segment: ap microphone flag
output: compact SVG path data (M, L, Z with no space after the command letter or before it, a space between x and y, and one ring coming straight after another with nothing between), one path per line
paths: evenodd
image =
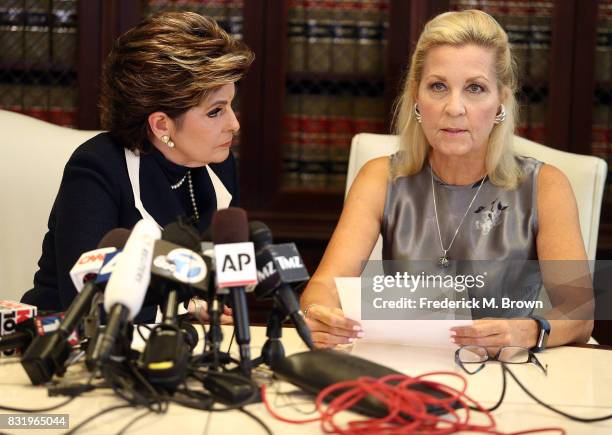
M216 244L214 247L216 266L217 288L238 287L252 285L257 283L257 270L255 260L254 246L252 242L243 242L239 243L232 243Z

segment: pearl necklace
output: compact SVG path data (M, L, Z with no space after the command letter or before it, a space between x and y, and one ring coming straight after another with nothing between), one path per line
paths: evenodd
M188 170L187 175L188 187L191 201L194 212L194 217L196 222L199 222L200 217L198 208L197 207L193 186L191 174L191 170Z
M194 214L193 216L196 222L198 222L200 218L199 212L196 201L194 192L192 179L190 170L188 170L184 176L176 183L170 186L172 190L176 190L184 184L185 180L187 180L187 182L191 203L193 208Z
M172 190L176 190L177 189L183 184L186 179L189 172L188 170L187 173L175 184L173 184L170 186Z

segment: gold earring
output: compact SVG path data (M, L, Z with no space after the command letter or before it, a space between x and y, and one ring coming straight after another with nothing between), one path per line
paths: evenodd
M175 143L169 138L171 137L167 135L163 135L161 138L162 142L168 146L169 148L173 148L175 147Z

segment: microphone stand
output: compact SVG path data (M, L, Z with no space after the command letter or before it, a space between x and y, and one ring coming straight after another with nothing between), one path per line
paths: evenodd
M240 359L240 369L247 378L251 378L251 371L250 336L250 325L248 313L248 306L245 291L243 287L231 287L230 292L233 312L234 324L234 330L236 341L239 347Z
M223 334L221 326L221 315L223 311L224 303L224 295L221 295L215 292L212 292L208 300L208 310L210 327L206 333L207 349L212 360L212 369L217 371L220 367L220 348L223 338Z
M282 335L282 324L286 316L281 307L275 302L274 306L268 318L266 330L267 341L265 343L262 349L261 356L253 360L253 366L256 367L263 363L264 363L270 367L274 367L280 361L285 358L285 352L284 347L281 341Z

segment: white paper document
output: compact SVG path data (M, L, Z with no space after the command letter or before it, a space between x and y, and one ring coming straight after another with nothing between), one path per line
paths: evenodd
M365 336L359 341L363 343L377 343L396 344L416 346L457 348L450 340L450 327L472 324L472 320L362 320L361 315L361 277L352 278L334 278L341 302L342 308L345 316L361 323Z

